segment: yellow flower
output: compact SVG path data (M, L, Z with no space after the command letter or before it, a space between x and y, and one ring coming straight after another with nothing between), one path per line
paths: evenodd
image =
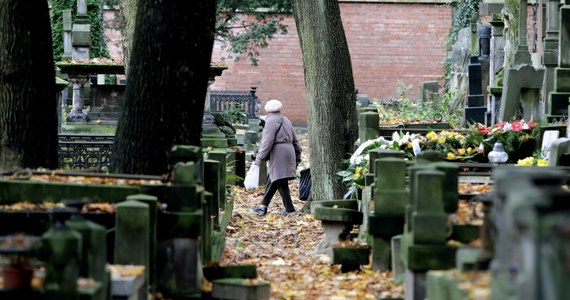
M412 148L412 143L410 142L409 141L406 145L408 149Z
M447 155L447 159L450 160L455 158L455 156L452 152L448 152Z
M461 156L465 155L466 150L462 148L460 149L458 149L458 150L459 155L463 155Z
M434 132L433 131L429 132L426 136L426 138L433 141L437 140L437 134Z
M467 154L469 155L473 153L473 149L470 147L468 147L467 150Z
M444 144L446 142L446 138L444 137L439 137L438 141L436 141L440 144Z
M360 175L362 171L362 167L358 166L357 168L356 166L355 172L355 176L356 174Z
M548 160L544 159L538 159L537 164L537 166L548 166Z
M361 174L359 173L355 173L354 178L354 180L358 180L361 176Z
M520 159L518 160L516 165L519 166L530 166L534 165L535 161L533 157L526 157L528 158Z

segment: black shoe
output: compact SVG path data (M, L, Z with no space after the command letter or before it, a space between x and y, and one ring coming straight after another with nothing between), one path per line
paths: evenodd
M253 210L261 215L263 215L267 214L267 207L263 206L256 206L252 208Z

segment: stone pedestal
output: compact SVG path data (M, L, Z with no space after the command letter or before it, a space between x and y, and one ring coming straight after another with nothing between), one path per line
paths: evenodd
M73 86L73 105L71 110L68 114L66 118L67 122L89 122L89 115L83 110L85 109L84 102L82 95L84 84L88 81L88 77L84 75L75 75L69 74L69 80Z

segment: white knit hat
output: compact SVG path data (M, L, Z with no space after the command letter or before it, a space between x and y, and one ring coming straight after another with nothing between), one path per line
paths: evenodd
M265 110L267 113L280 112L283 106L281 102L279 100L273 99L267 102L265 106Z

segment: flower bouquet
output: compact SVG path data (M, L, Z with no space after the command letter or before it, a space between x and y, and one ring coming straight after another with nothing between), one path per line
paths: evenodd
M526 121L521 119L510 122L501 122L492 127L488 127L482 124L476 123L468 127L466 136L470 144L479 144L486 156L492 150L495 142L499 141L504 145L505 151L509 156L508 163L516 163L519 159L532 156L535 150L536 140L540 131L537 123L532 121Z
M547 160L543 158L537 158L533 156L522 159L519 159L516 164L518 166L548 166L548 160Z
M337 172L337 175L341 177L344 184L348 187L348 191L343 198L345 199L352 194L358 189L363 189L365 182L365 176L368 172L369 168L369 151L386 145L387 141L382 137L376 138L378 139L369 140L361 144L351 156L347 164L348 164L347 169Z
M405 152L405 156L409 159L414 159L421 151L428 150L434 150L442 153L445 160L453 161L470 161L482 152L480 148L475 144L471 143L465 136L457 132L444 130L439 132L431 131L424 136L420 134L398 133L394 134L391 142L387 144L387 149L401 150Z

